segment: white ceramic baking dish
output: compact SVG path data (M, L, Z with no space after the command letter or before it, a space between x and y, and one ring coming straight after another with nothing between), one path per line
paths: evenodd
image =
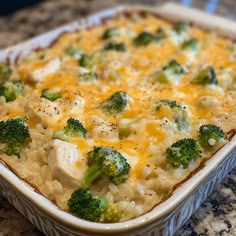
M176 189L168 199L158 205L149 212L135 219L119 223L105 224L101 224L85 221L59 209L58 207L39 193L32 187L16 175L2 162L0 162L0 190L6 199L13 205L32 223L42 231L46 235L109 235L149 236L160 235L166 236L173 235L182 224L187 220L206 198L218 183L222 181L227 174L236 164L235 158L236 150L236 135L229 142L200 168L195 173L192 177L180 185ZM153 8L141 6L122 6L106 10L86 18L60 28L26 42L0 52L0 62L7 59L13 62L18 57L19 53L24 54L34 49L50 45L62 32L77 30L101 23L102 19L111 17L124 11L130 11L139 10L157 13L164 18L174 21L189 21L207 29L219 32L223 35L231 37L236 37L236 23L224 19L219 17L209 15L200 11L186 8L173 4L166 4L160 7Z

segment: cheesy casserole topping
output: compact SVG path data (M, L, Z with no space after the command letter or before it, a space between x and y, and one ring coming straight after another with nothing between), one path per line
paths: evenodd
M48 48L38 50L18 59L14 65L0 64L0 158L17 172L19 176L36 186L40 192L63 209L87 220L98 222L114 222L128 220L145 213L171 194L176 184L184 180L204 161L227 142L227 133L235 128L236 114L236 45L230 40L202 30L186 23L171 23L150 14L143 15L135 13L128 16L123 14L108 20L104 23L86 30L63 34Z

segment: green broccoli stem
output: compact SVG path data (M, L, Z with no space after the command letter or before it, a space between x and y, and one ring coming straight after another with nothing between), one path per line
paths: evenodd
M22 145L23 144L19 143L13 142L15 143L9 143L9 144L5 146L4 151L4 153L8 155L8 156L15 155L19 158L20 156L20 151L22 147Z
M102 176L102 169L100 164L95 163L92 165L86 170L85 175L85 176L82 183L82 187L85 188L91 185L94 180L101 176Z
M68 134L64 132L64 129L56 131L55 132L53 135L54 140L55 139L59 139L63 141L68 141L69 140L68 135Z
M97 197L100 201L100 205L103 210L103 213L106 213L108 209L110 204L109 203L107 198L102 196L103 197Z

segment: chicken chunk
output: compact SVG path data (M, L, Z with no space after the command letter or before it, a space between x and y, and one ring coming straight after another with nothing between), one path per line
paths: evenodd
M45 146L45 147L48 153L48 163L52 176L56 178L62 183L71 186L80 186L84 176L84 174L87 168L86 159L82 155L77 148L77 146L68 142L63 141L56 139L51 141Z
M44 126L48 126L53 127L64 117L64 114L68 114L68 116L73 116L71 117L78 116L82 112L84 104L84 102L83 98L79 97L77 97L73 100L67 99L68 98L63 99L63 98L57 100L53 102L48 100L44 98L35 96L35 97L30 98L28 103L26 103L25 107L25 111L26 115L38 123L42 123Z
M108 140L114 139L118 140L119 139L119 135L117 127L117 125L104 120L104 119L97 117L94 116L92 119L93 128L91 131L91 136L96 139L102 138L103 139L110 139Z
M57 101L55 102L61 107L63 107L63 111L67 113L67 114L76 115L76 114L79 115L79 114L81 115L85 104L85 100L82 97L78 96L74 96L74 98L72 99L70 98L60 99Z
M41 123L46 126L52 126L57 123L62 117L63 116L62 107L58 106L58 104L54 102L52 102L44 98L38 97L33 97L25 106L25 111L26 115L33 119L35 122L40 123Z
M59 68L60 68L61 64L61 60L58 58L53 58L55 59L50 60L46 65L37 69L36 69L29 73L28 77L31 82L40 82L44 80L46 76L56 73Z

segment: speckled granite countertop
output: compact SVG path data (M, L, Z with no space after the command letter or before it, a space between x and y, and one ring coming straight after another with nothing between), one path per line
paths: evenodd
M116 0L79 0L47 0L36 6L19 11L14 14L0 17L0 50L6 47L22 41L33 36L74 20L97 10L116 5L122 1ZM212 236L218 235L223 236L236 235L236 169L234 169L223 182L207 199L195 213L176 234L176 236L193 236L197 235ZM43 235L30 223L21 215L2 197L0 192L0 236L15 236L22 235L27 236ZM208 11L236 20L235 7L236 9L236 1L232 0L220 0L217 8L213 5L219 1L208 1L212 4L208 4L203 0L194 1L188 0L177 0L174 2L189 4L193 3L194 6L201 9L208 9ZM151 5L164 3L164 0L141 0L137 1L131 0L123 0L122 3L142 3Z

